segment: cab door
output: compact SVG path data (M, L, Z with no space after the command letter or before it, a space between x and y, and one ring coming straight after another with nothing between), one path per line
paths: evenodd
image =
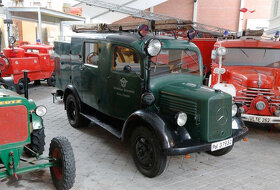
M110 65L110 70L107 76L107 103L106 107L108 108L107 112L112 116L116 118L124 120L132 113L140 108L141 106L142 83L143 69L141 65L140 57L136 50L128 47L116 45L112 45L112 62Z
M100 96L99 98L100 93L98 85L103 85L99 83L100 59L100 42L91 40L89 41L85 41L83 47L83 63L80 68L81 76L81 83L83 87L83 102L87 104L96 109L98 108L98 104L100 101Z

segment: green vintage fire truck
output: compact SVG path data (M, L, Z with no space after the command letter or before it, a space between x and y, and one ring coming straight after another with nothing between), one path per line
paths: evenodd
M117 31L99 25L96 30L84 28L75 31L80 32L71 38L71 42L55 41L56 87L58 88L56 95L62 96L70 125L76 128L88 125L91 121L102 127L117 137L130 144L132 156L139 171L145 176L154 177L161 174L166 167L167 156L178 155L183 155L196 152L206 151L211 154L218 156L228 153L232 148L235 142L241 139L246 135L248 130L238 115L236 105L232 103L232 97L218 90L214 90L202 85L203 75L203 68L201 55L199 49L191 42L158 35L150 34L148 25L141 25L137 30L126 30L122 27Z

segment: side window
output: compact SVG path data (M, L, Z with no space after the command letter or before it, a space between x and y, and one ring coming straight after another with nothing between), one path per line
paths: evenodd
M99 57L98 53L99 55L99 48L97 43L87 42L86 41L85 46L84 59L85 57L84 63L98 66Z
M125 47L120 46L116 46L114 49L114 60L112 68L113 71L119 71L130 72L132 71L138 73L136 74L140 74L141 70L140 69L140 58L138 54L132 49Z

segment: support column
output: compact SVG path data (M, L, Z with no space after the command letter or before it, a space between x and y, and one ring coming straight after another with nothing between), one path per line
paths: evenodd
M38 8L38 24L39 38L41 44L42 42L42 25L41 10L39 6Z
M244 13L240 11L239 20L238 32L242 32L243 22ZM244 0L240 0L240 9L244 8Z
M193 20L192 18L193 22L197 22L197 10L198 4L198 0L194 0L194 4L193 13Z
M60 41L64 40L63 37L64 39L63 35L64 36L63 26L63 22L61 21L59 26L60 28L60 33L59 40L62 40Z

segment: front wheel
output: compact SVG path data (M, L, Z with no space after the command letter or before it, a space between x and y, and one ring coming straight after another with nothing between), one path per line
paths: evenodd
M136 165L137 169L144 175L151 178L159 175L165 170L166 166L167 157L161 150L160 144L159 140L153 132L146 127L140 126L142 127L137 127L133 132L131 138L131 148L132 156Z
M81 111L79 107L75 97L71 94L67 96L66 101L66 109L68 120L71 126L75 128L79 128L79 127L88 125L90 122L90 120L89 120L80 114L80 110Z
M50 168L52 179L54 186L59 190L66 190L70 189L73 185L75 181L76 173L74 154L70 143L65 137L54 137L51 142L49 151L49 155L53 160L49 161L54 163L54 166Z
M233 146L233 145L219 150L213 151L207 151L207 153L212 155L215 156L220 156L224 155L228 153L232 150Z

